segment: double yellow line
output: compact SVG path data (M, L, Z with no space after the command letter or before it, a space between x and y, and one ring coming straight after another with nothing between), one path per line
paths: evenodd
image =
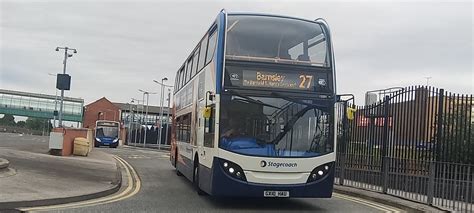
M378 203L372 202L367 200L354 197L341 194L337 193L333 193L333 197L334 197L357 203L371 207L384 212L391 213L398 213L405 212L401 210L390 206L384 205Z
M75 202L71 203L37 207L25 208L21 208L18 210L31 212L40 211L50 211L55 210L75 208L79 208L98 205L110 203L119 201L133 196L138 193L141 187L141 181L137 173L130 164L118 156L113 157L122 165L126 172L127 176L127 186L122 192L108 196L100 198L90 200Z

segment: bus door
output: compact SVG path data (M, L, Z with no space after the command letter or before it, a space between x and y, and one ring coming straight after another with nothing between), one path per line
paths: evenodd
M198 104L199 108L198 127L197 141L200 163L201 164L209 168L213 167L212 166L213 154L212 149L214 145L214 139L215 110L215 102L213 93L205 90L204 79L204 75L201 75L199 80L198 93Z

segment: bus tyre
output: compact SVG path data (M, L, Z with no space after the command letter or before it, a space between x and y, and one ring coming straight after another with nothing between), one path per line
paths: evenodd
M200 166L196 165L194 171L194 186L198 195L206 195L206 193L202 190L200 189L199 184L199 167Z

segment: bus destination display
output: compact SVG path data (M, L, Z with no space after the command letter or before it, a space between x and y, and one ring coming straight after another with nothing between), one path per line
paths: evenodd
M97 126L103 126L116 127L120 125L116 122L98 121L100 122L97 122Z
M266 71L246 70L242 70L242 78L240 82L241 86L248 87L259 87L272 88L287 89L310 90L314 87L314 76L310 74L298 73L287 73Z

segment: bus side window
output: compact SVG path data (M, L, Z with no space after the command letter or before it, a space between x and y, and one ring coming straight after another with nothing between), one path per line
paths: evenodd
M198 49L196 49L194 54L193 61L192 71L191 78L195 76L198 70L196 69L198 68L199 54L200 50L198 46Z
M186 69L187 69L186 73L187 75L186 80L187 78L186 82L189 82L192 77L192 74L193 70L192 72L193 63L193 59L194 55L192 55L187 62L187 65Z
M184 70L184 65L183 65L180 70L180 81L179 88L181 89L185 83L184 74L185 73Z
M206 33L201 43L199 58L198 63L198 70L200 70L204 67L205 63L206 54L208 42L208 38Z
M178 89L178 85L177 87L179 80L179 70L176 74L174 87L174 91L175 93Z
M209 37L209 42L207 51L206 60L206 64L210 62L211 61L215 51L214 51L216 46L217 40L217 29L216 27Z

